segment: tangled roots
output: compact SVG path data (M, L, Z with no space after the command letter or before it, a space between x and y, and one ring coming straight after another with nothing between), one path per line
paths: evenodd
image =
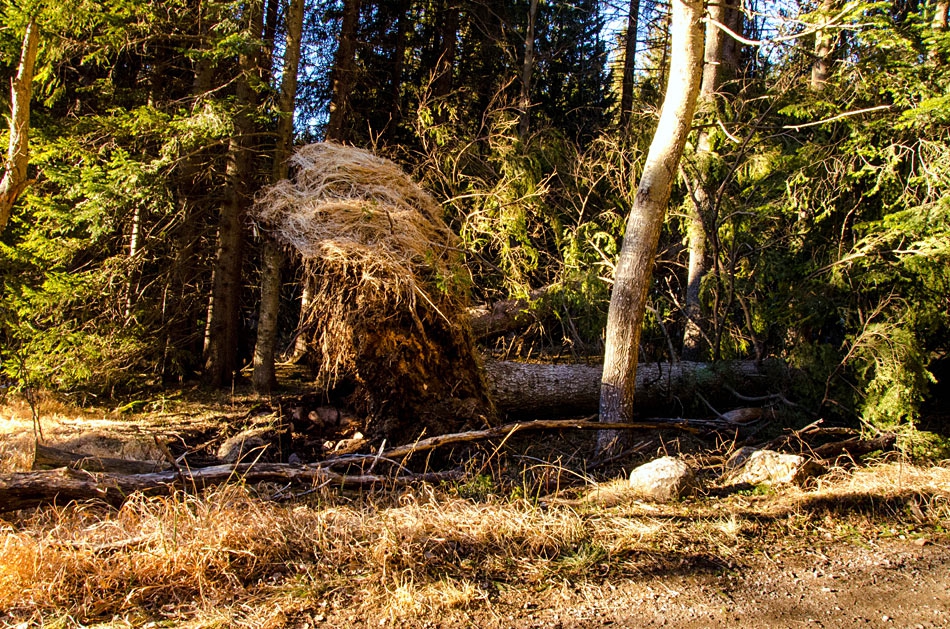
M342 379L352 379L358 387L352 401L366 413L369 433L407 442L422 432L446 432L492 415L492 411L465 312L469 279L454 235L442 219L441 206L393 163L358 149L330 143L317 143L300 148L291 160L296 176L267 188L255 205L254 216L280 243L298 252L304 263L304 281L310 284L312 297L308 311L301 314L302 333L306 333L322 380L332 387Z

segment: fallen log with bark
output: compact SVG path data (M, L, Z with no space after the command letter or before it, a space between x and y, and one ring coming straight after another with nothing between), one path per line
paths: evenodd
M83 470L91 472L105 472L123 474L137 474L161 472L169 469L171 464L164 462L130 460L75 453L37 443L35 447L34 459L32 467L34 471L55 469L66 467L75 470Z
M349 475L332 472L319 464L301 465L274 463L259 463L215 466L206 468L138 474L95 473L66 467L54 470L0 474L0 512L7 512L49 504L65 504L72 501L96 500L118 507L134 492L154 493L182 489L201 489L229 482L258 483L262 482L293 483L313 486L364 487L374 485L396 485L425 482L431 483L460 478L460 472L454 471L419 474L405 473L393 475L363 474Z
M639 413L677 415L697 407L697 392L706 400L736 400L733 391L740 391L746 396L767 393L769 389L781 389L787 385L792 375L789 369L778 361L770 361L760 365L753 361L729 361L706 363L681 361L674 363L641 363L638 368L636 382L636 402ZM578 416L597 413L599 405L602 365L564 364L539 364L499 361L485 363L485 372L498 413L509 418Z
M526 327L536 322L550 318L554 312L553 304L548 298L561 289L558 285L552 285L530 291L527 299L509 299L469 308L468 312L473 335L478 341L509 333Z

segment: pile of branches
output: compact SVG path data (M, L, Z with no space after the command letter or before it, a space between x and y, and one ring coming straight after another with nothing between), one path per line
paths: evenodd
M438 434L483 424L494 412L475 350L467 314L469 277L460 252L458 240L442 218L442 208L395 164L358 149L328 142L301 147L292 158L295 176L269 187L256 202L255 218L277 241L296 252L303 262L303 281L310 286L312 295L299 331L308 341L319 381L330 389L345 381L355 386L348 404L367 418L367 435L395 442L410 442L424 432Z

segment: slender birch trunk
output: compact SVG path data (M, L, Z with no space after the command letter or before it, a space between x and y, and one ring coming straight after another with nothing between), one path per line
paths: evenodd
M623 73L621 95L621 115L620 120L622 129L626 129L632 111L635 82L635 69L637 36L639 25L639 16L640 0L630 0L624 55Z
M254 368L252 378L255 390L262 394L268 393L276 383L275 368L275 350L280 299L282 253L276 242L268 237L264 246L261 297L258 322L258 331L253 360ZM288 177L288 161L293 143L293 121L301 47L302 28L305 0L291 0L287 15L285 53L278 107L280 115L277 130L277 137L271 178L275 182Z
M17 74L12 83L11 90L11 107L9 144L3 177L0 181L0 233L3 232L10 218L14 204L28 183L27 178L27 168L29 160L30 103L32 96L32 85L38 46L38 29L35 18L31 18L27 25L23 40Z
M531 0L525 42L525 49L522 73L521 90L519 106L520 110L520 117L518 129L519 137L524 138L528 134L530 126L530 114L531 102L530 91L535 62L534 58L535 28L538 5L538 0Z
M615 275L606 331L604 367L600 398L600 421L605 422L629 422L633 414L639 339L660 233L679 163L692 122L701 80L704 36L702 0L673 0L671 30L672 44L669 79L657 129L651 145L628 221ZM598 454L603 456L621 446L621 435L616 431L603 430L598 437Z
M701 301L701 287L703 279L709 271L709 258L707 250L707 228L714 228L715 220L713 202L708 193L710 165L713 151L710 132L707 127L699 131L696 146L696 161L698 173L690 185L692 200L689 210L688 242L689 252L687 287L685 298L686 319L683 338L681 358L688 361L700 360L703 338L702 322L704 318ZM735 71L736 55L725 52L734 41L711 21L715 21L733 26L738 21L741 26L741 16L737 19L738 11L718 1L708 5L707 10L710 20L706 25L702 82L700 87L698 108L714 117L717 115L716 97L723 84Z

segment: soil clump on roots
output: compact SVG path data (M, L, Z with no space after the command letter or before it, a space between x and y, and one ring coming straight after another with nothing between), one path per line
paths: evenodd
M442 207L395 164L362 150L331 143L316 143L300 148L291 159L295 175L266 189L255 205L255 218L277 241L300 255L303 268L302 281L310 286L312 299L301 317L299 333L306 336L319 383L328 389L353 389L345 403L365 418L364 433L373 440L385 438L391 443L406 443L419 437L486 425L494 415L466 314L470 276L464 265L457 237L442 219Z

